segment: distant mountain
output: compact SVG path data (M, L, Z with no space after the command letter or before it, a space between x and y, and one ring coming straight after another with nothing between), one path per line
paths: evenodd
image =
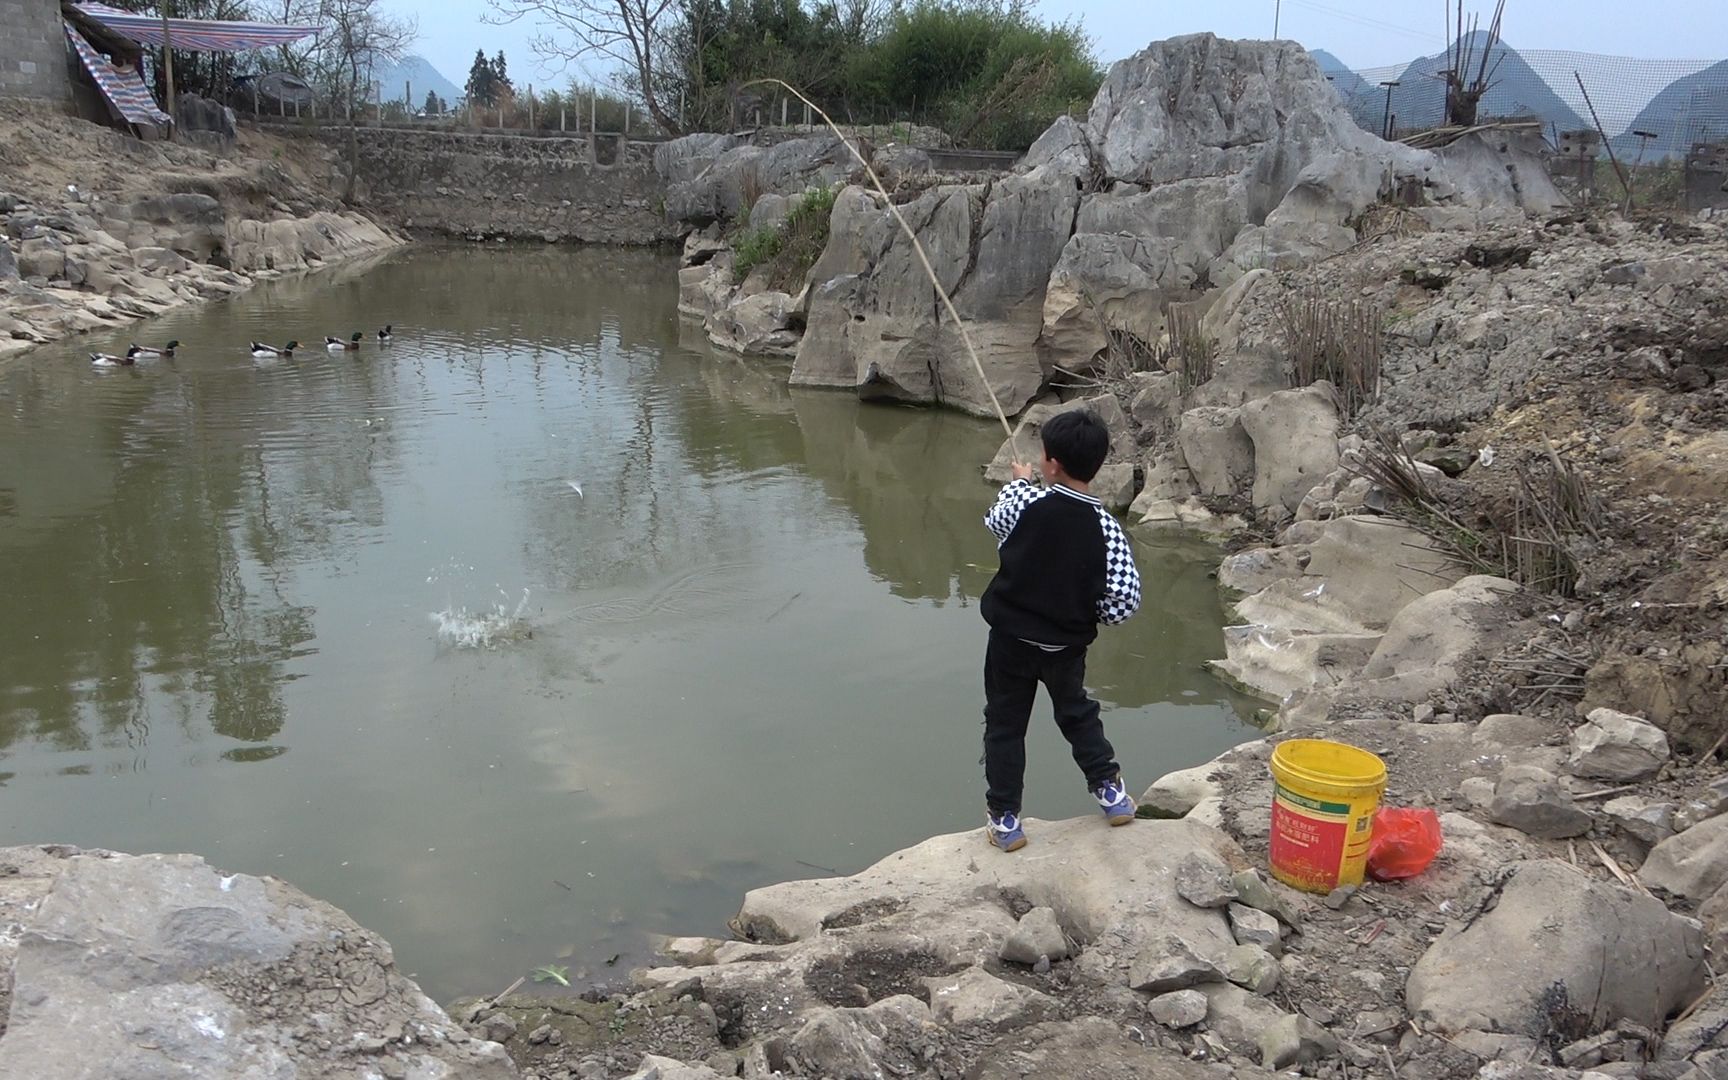
M463 94L462 89L448 79L423 57L416 55L406 55L396 62L380 61L373 67L373 79L381 85L382 99L400 101L406 87L412 94L411 108L418 109L425 101L427 92L432 91L452 106Z
M1631 131L1646 131L1656 135L1644 150L1645 161L1686 153L1694 141L1716 141L1728 139L1728 60L1677 80L1659 93L1636 116L1627 132L1612 140L1617 153L1634 160L1639 152L1639 139Z
M1573 130L1590 126L1513 48L1501 42L1495 46L1488 65L1493 74L1479 113L1482 119L1533 116L1541 119L1547 132ZM1440 74L1451 65L1447 53L1415 60L1395 76L1398 86L1391 88L1390 108L1395 129L1408 131L1439 126L1444 122L1446 89ZM1323 50L1310 51L1340 91L1357 123L1376 133L1382 129L1387 109L1386 89L1350 71L1340 60ZM1476 71L1489 35L1477 30L1471 40L1476 43L1470 70Z
M1367 82L1344 64L1340 59L1324 50L1310 50L1310 54L1344 99L1349 102L1371 89Z

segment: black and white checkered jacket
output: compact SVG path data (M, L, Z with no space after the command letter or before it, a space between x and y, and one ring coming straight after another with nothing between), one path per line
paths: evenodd
M1032 643L1054 646L1087 645L1096 638L1097 624L1117 625L1136 613L1141 599L1141 584L1129 542L1119 523L1096 499L1059 485L1044 490L1023 479L1005 485L984 521L997 538L1001 567L982 597L981 612L994 629Z

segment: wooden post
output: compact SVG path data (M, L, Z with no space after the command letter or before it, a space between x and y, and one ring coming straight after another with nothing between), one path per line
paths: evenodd
M528 88L529 114L529 123L528 127L531 132L536 129L535 120L535 99L532 85L530 84Z
M591 90L590 97L590 126L589 130L591 134L597 131L596 121L597 111L597 88Z
M563 107L560 108L560 121L559 128L561 133L566 132L566 109Z
M780 127L785 127L787 122L787 112L789 99L782 96L781 105Z
M804 126L807 127L811 126L812 120L811 107L807 104L804 105Z
M413 102L411 81L405 80L405 95L404 100L405 118L411 121L416 111Z
M259 118L260 110L259 85L260 77L255 75L252 80L252 92L254 108L254 117L255 121Z
M172 118L176 118L176 95L174 85L174 79L169 4L168 0L161 0L161 11L164 40L163 46L165 95L168 115ZM177 119L175 124L170 126L169 137L173 135L173 127L177 125Z
M632 106L627 102L624 117L623 129L624 134L628 135L630 128Z
M372 80L371 85L375 99L375 116L377 124L381 127L383 122L382 115L382 87L380 81Z

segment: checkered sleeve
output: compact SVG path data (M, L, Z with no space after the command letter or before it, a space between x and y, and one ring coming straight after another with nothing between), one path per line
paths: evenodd
M996 501L984 518L985 525L996 537L999 545L1006 541L1019 521L1024 510L1044 494L1030 480L1017 479L1002 487Z
M1101 508L1099 512L1106 546L1106 573L1105 594L1098 604L1099 621L1107 626L1123 623L1138 610L1141 602L1141 583L1129 541L1115 517Z

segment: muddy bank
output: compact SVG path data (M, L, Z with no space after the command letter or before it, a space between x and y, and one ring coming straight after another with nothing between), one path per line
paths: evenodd
M116 327L181 306L229 296L267 278L387 250L404 240L396 233L335 199L335 155L319 147L246 132L225 156L177 143L143 143L111 130L18 102L0 103L0 219L7 241L0 245L0 357L74 334Z

